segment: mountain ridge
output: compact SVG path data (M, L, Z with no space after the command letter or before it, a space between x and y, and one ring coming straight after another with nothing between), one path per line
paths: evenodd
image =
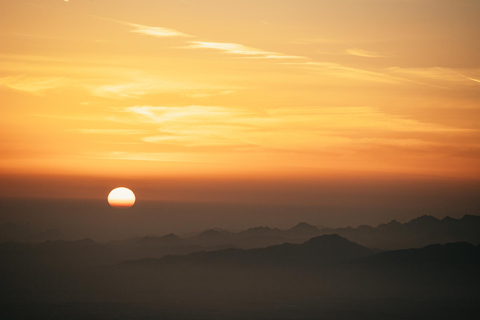
M231 248L207 252L203 251L181 256L177 255L170 255L157 259L140 260L123 262L126 265L132 265L140 263L200 263L214 264L235 262L236 263L255 265L269 264L294 265L301 265L316 266L339 261L367 256L373 254L373 251L348 240L336 234L324 235L313 238L301 244L285 243L264 248L246 249Z

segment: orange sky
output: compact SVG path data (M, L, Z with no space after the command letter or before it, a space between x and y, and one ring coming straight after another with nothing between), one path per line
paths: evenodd
M282 1L266 0L112 0L96 1L74 0L0 0L0 56L1 140L0 173L14 175L58 174L99 176L162 177L265 175L273 177L329 175L424 175L478 180L480 176L480 18L480 2L473 0L286 0Z

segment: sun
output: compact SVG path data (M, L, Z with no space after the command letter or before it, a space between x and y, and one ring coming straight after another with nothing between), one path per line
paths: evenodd
M114 189L109 193L108 198L108 202L112 207L121 208L126 208L130 207L134 204L136 199L134 194L130 189L123 187L119 187Z

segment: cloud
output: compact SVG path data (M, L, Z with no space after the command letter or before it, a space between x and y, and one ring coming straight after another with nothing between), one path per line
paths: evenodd
M147 161L162 162L196 162L199 160L190 153L182 153L166 152L162 153L158 152L132 152L115 151L111 152L99 153L95 154L89 153L84 155L85 158L104 159L127 160Z
M241 44L233 43L211 42L191 41L191 43L187 48L202 49L209 49L218 50L224 53L230 54L243 55L256 58L281 59L303 59L304 57L282 54L284 53L271 52L246 46Z
M195 98L207 98L211 97L215 95L227 95L237 92L234 90L219 90L221 91L209 92L195 92L187 93L184 95L190 97Z
M118 99L127 98L136 98L140 96L165 92L175 92L194 95L203 95L209 96L218 94L222 96L226 92L231 93L239 87L218 86L216 85L197 83L193 83L186 81L167 79L156 77L140 76L131 80L118 83L113 83L100 85L90 86L89 89L93 95L101 97Z
M425 78L446 80L449 81L456 81L461 80L461 76L459 77L457 73L447 69L438 67L428 68L407 68L393 67L388 69L389 72L399 74L414 76Z
M266 59L303 59L306 57L291 55L275 52L271 52L246 46L241 44L233 43L216 42L194 41L190 41L188 45L182 48L199 49L212 49L221 51L225 53L248 56L249 58ZM158 37L195 37L181 32L173 29L161 27L154 27L117 20L107 18L97 17L126 25L134 28L131 32Z
M291 42L291 43L296 44L345 44L346 40L337 38L325 38L317 37L314 37L310 38L297 39Z
M78 115L58 115L46 114L32 113L31 116L45 118L61 120L85 121L90 122L104 122L106 119L103 117L96 116Z
M124 24L126 24L135 28L134 30L131 30L131 32L138 33L151 36L160 37L190 37L190 35L171 29L167 28L159 27L153 27L137 24L124 22Z
M288 123L290 127L296 125L299 127L331 131L344 132L360 130L366 131L397 132L465 132L469 130L422 122L416 120L384 113L375 108L367 107L311 107L309 108L295 108L297 109L284 108L272 109L267 112L271 117L282 121Z
M180 134L176 135L168 134L164 134L155 136L151 136L143 138L142 141L151 143L170 144L178 144L191 147L196 146L225 146L232 145L233 142L227 137L222 135L214 134L210 134L207 132L203 132L196 130L194 132L190 132L190 134Z
M403 68L395 67L390 69L389 67L388 72L416 79L430 80L436 83L447 85L474 85L470 82L480 82L480 80L462 74L462 72L467 73L472 73L474 72L478 74L479 70L461 70L446 68L435 67L429 68Z
M475 82L480 83L480 79L470 78L471 77L466 77L467 79L472 81Z
M142 142L175 145L190 147L205 146L228 146L243 145L246 143L238 139L238 134L246 129L250 124L242 122L255 114L247 110L235 109L216 106L204 106L192 105L183 107L149 106L135 106L126 108L124 111L130 114L129 118L130 124L144 123L148 123L157 125L157 130L152 131L147 135L141 138Z
M390 84L413 84L432 87L446 88L437 84L426 82L419 78L408 77L406 73L395 72L395 68L390 68L385 70L373 71L351 67L337 63L329 62L303 61L295 61L293 62L282 62L282 64L291 65L296 65L314 71L318 71L324 76L330 76L349 79L354 79L363 81L378 82Z
M291 150L306 152L317 152L331 148L357 150L379 146L390 145L394 147L410 148L431 144L419 138L412 138L411 133L418 137L425 133L432 134L464 134L473 131L465 129L424 122L384 113L376 109L368 107L334 107L280 108L270 109L262 113L244 109L233 109L225 107L196 105L183 107L149 106L137 106L125 108L124 112L128 114L126 123L135 124L149 123L153 129L138 138L143 142L191 147L206 146L255 146L267 149ZM386 133L390 138L384 138Z
M34 94L41 94L45 91L51 89L67 85L68 81L66 79L59 77L30 77L22 75L16 76L9 76L0 78L0 84L14 90L25 91Z
M135 28L131 32L157 37L190 37L190 35L181 32L173 29L162 27L153 27L140 24L137 24L125 21L113 19L101 16L93 15L87 15L93 18L104 20L132 27Z
M93 71L97 72L100 76L96 78L86 78L81 74L76 77L56 77L38 77L23 75L13 75L0 78L0 85L15 90L22 91L37 95L41 95L50 90L55 89L76 88L87 91L94 96L105 98L118 99L131 98L135 99L145 95L163 93L167 92L172 93L176 93L196 98L201 98L210 97L218 95L227 95L233 93L242 88L238 87L186 81L169 78L164 78L148 75L134 71L137 75L132 77L125 74L123 70L111 69L98 69L94 68ZM101 77L105 75L110 77L106 78ZM78 72L74 68L72 72ZM82 70L86 70L85 66Z
M304 68L307 68L311 70L320 71L323 75L327 75L344 78L359 79L363 81L367 81L389 83L394 83L413 82L410 80L390 75L385 73L377 72L356 68L346 66L341 64L329 62L322 62L307 61L303 62L287 62L283 64L297 65Z
M391 55L387 55L381 54L374 52L360 49L354 48L346 50L346 54L351 55L362 57L371 58L379 58L394 57Z
M116 135L132 135L145 134L146 132L147 131L143 130L123 129L73 129L75 130L71 130L71 131L83 133L88 134L97 134Z
M125 112L131 113L135 115L140 115L143 121L158 123L169 121L196 121L194 122L206 120L210 122L215 121L222 121L228 118L247 114L247 111L238 110L238 111L229 108L213 106L201 106L191 105L193 106L179 107L151 106L135 106L126 108Z

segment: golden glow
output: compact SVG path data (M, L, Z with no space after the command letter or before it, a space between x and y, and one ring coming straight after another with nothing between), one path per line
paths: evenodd
M2 44L0 71L0 94L2 113L0 121L0 173L23 174L88 174L96 176L152 176L268 175L276 177L301 173L307 176L348 172L397 175L416 174L480 179L480 112L480 56L475 35L480 34L480 6L474 1L413 1L329 0L243 1L195 0L123 1L121 6L107 1L1 1L0 40Z
M109 204L113 207L122 208L127 208L133 206L136 200L134 193L129 189L124 187L119 187L114 189L109 193L109 194L107 199Z

